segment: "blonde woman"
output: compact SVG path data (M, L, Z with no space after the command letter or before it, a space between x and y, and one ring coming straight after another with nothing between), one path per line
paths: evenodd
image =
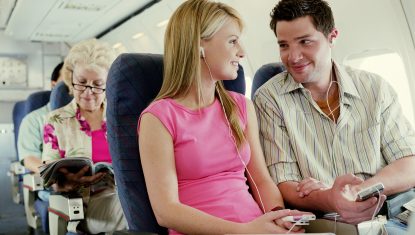
M44 128L44 147L42 155L42 161L52 161L56 159L71 157L90 157L93 162L111 162L106 136L105 99L105 85L109 68L115 58L115 54L110 46L94 39L77 43L70 51L65 60L63 70L64 81L69 88L74 97L71 103L48 114ZM94 234L102 232L110 232L126 228L126 223L114 185L114 181L111 176L100 173L90 176L84 176L89 169L85 168L76 173L72 173L62 167L60 171L65 174L65 181L54 185L54 190L67 192L77 190L85 196L84 200L87 206L85 220L79 227L83 231ZM107 185L92 192L88 186L100 181Z
M240 37L243 26L241 19L235 10L224 4L207 0L190 0L183 3L174 13L170 19L165 36L164 67L164 79L162 87L156 99L143 113L140 119L138 129L141 160L151 204L159 225L169 228L170 234L182 233L187 234L265 233L286 233L293 224L281 221L281 217L301 212L288 210L272 211L273 208L284 208L284 203L280 193L268 174L260 146L255 113L251 102L242 95L225 90L222 81L236 79L239 61L244 57L244 51L240 43ZM246 169L248 173L248 183L254 195L249 193L244 174ZM293 231L302 231L297 226Z

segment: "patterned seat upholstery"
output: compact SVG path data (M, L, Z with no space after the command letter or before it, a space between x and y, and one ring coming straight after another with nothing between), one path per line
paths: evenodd
M162 55L150 54L122 54L114 62L109 72L107 84L107 116L108 138L109 145L120 199L130 230L140 232L149 232L161 234L167 234L167 229L163 228L158 225L150 205L140 161L137 133L137 125L138 119L141 113L150 103L156 96L161 88L163 76L163 60ZM227 89L245 94L245 80L242 67L240 67L237 79L232 81L226 81L225 85Z

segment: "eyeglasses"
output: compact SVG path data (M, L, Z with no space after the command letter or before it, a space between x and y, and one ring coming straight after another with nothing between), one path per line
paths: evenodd
M72 85L75 90L80 91L85 91L88 87L93 93L97 94L101 94L107 89L103 88L95 87L87 85L77 84L76 84L72 82Z

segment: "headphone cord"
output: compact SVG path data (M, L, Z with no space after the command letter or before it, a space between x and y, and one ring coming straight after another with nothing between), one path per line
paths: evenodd
M287 234L289 234L293 229L296 225L301 225L301 223L306 221L304 217L302 217L302 218L294 223L286 233Z
M222 98L218 90L215 87L216 92L218 95L221 105L225 118L228 129L229 135L231 138L237 152L237 154L244 167L246 171L248 176L251 180L257 193L261 208L264 214L266 213L266 212L263 201L258 188L255 182L248 169L246 164L243 160L240 154L239 149L236 144L236 141L231 129L229 121L225 111ZM213 81L213 77L211 72L210 67L207 62L205 58L206 57L202 57L208 69L211 80Z
M339 104L332 110L329 103L329 92L334 82L335 83L336 83L340 89L340 85L337 81L333 81L333 73L331 70L330 77L330 83L326 93L326 103L329 110L329 114L326 115L330 117L332 117L334 122L336 123L336 118L335 118L334 113L339 107L340 109L340 90L338 91L339 93Z
M228 128L229 134L231 138L237 152L237 154L244 167L246 170L247 174L251 180L253 184L258 195L258 198L260 202L261 208L264 214L266 213L264 205L258 188L253 178L248 169L246 164L243 160L240 154L239 149L236 144L236 141L231 129L230 124L225 111L223 104L222 99L219 93L218 94L221 104L224 114Z
M377 213L380 208L380 193L379 189L375 189L377 190L378 200L377 205L373 214L372 215L370 222L370 227L367 233L366 233L367 235L371 233L370 232L372 231L373 226L373 222L375 222L374 219L375 221L375 217Z

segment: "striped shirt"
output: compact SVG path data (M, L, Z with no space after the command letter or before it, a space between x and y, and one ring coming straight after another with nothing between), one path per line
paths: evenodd
M281 183L287 181L300 181L307 177L312 177L330 185L334 182L335 177L352 172L363 179L370 178L386 165L400 158L413 155L415 151L415 132L403 115L396 93L390 85L377 75L367 72L341 66L334 63L335 72L338 79L340 92L340 115L336 124L323 112L312 98L311 93L299 83L295 82L287 72L280 73L259 88L254 97L254 102L258 117L260 130L260 137L265 156L268 169L275 183Z

